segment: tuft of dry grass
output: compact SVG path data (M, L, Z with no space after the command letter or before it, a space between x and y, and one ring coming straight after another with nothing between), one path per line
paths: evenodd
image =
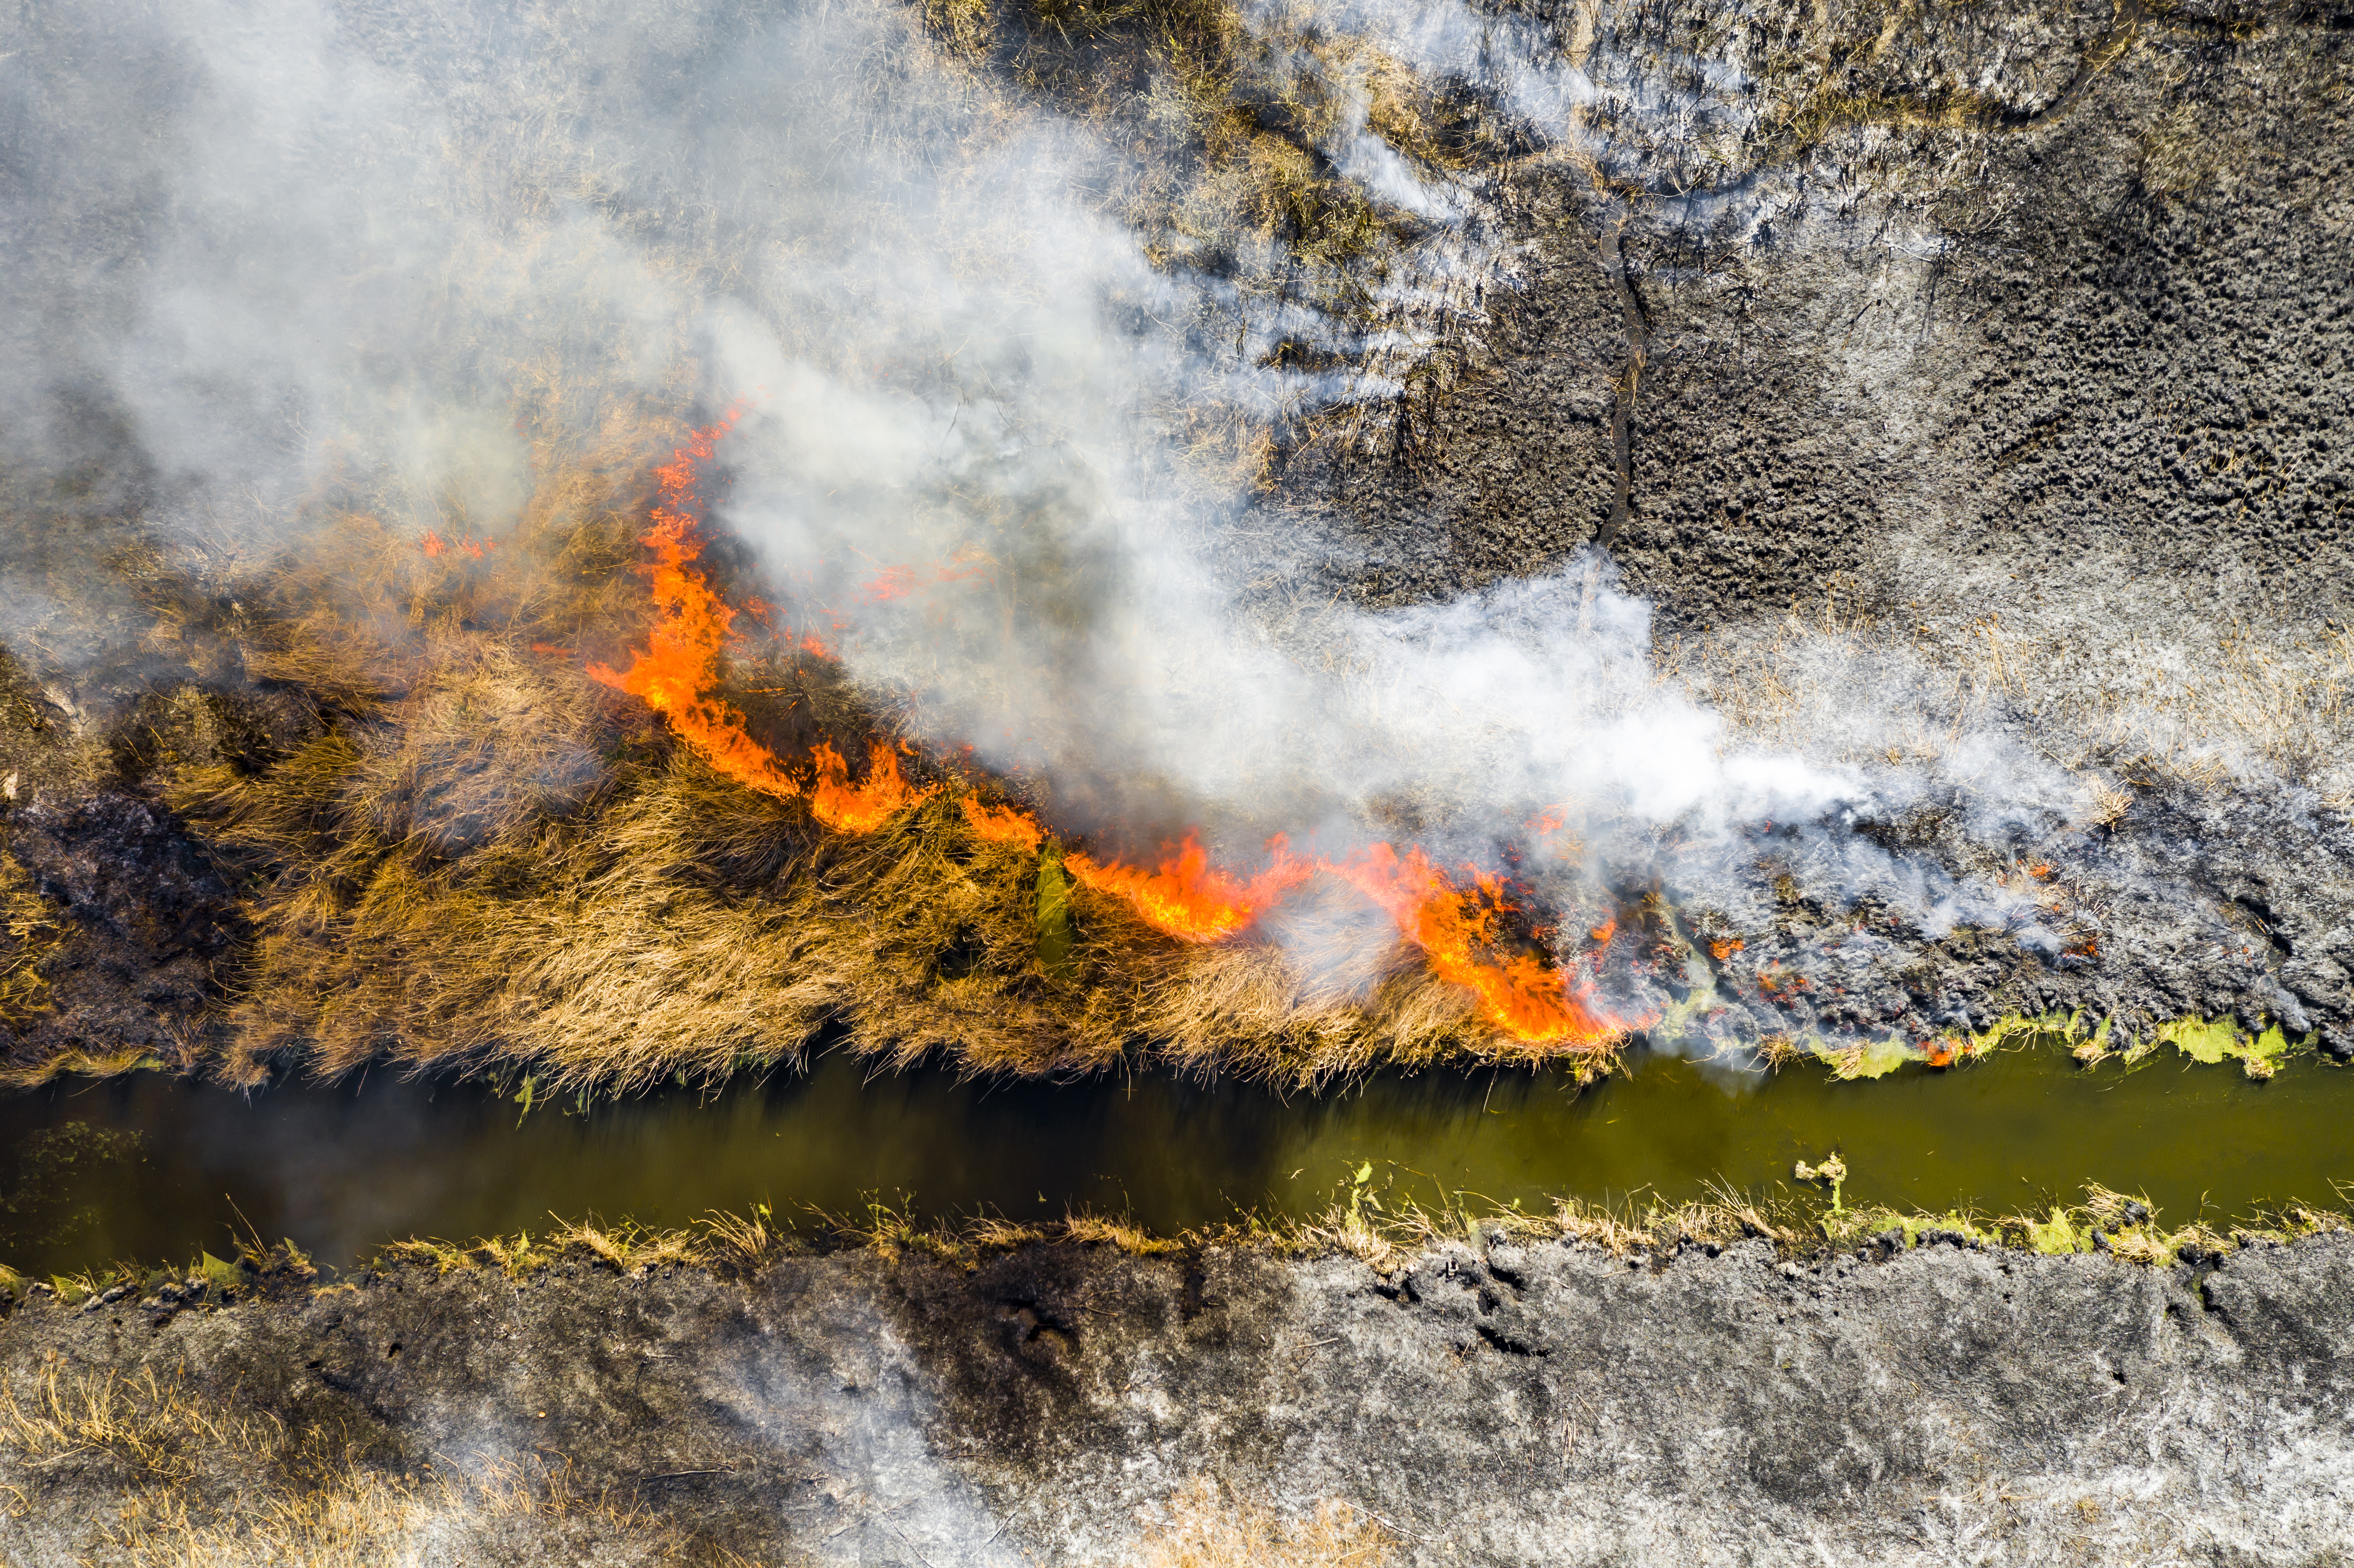
M1814 1205L1803 1196L1784 1191L1769 1197L1718 1187L1699 1202L1609 1204L1569 1197L1556 1199L1549 1211L1529 1212L1516 1204L1475 1206L1453 1203L1436 1209L1395 1197L1384 1207L1367 1167L1345 1205L1336 1204L1320 1219L1278 1232L1265 1232L1264 1239L1297 1252L1345 1252L1383 1274L1392 1273L1417 1250L1449 1242L1493 1243L1510 1240L1570 1240L1622 1256L1689 1244L1727 1245L1747 1237L1766 1237L1782 1246L1799 1247L1813 1226Z
M0 842L0 1030L16 1028L48 1005L48 985L40 965L62 944L55 907L44 898L21 863Z
M1907 1247L1932 1231L1979 1245L2052 1254L2101 1251L2135 1265L2162 1267L2239 1245L2349 1228L2354 1221L2336 1211L2299 1203L2258 1217L2259 1223L2221 1234L2203 1222L2168 1229L2148 1200L2091 1184L2078 1203L2054 1202L2040 1211L1991 1217L1969 1211L1902 1211L1881 1205L1832 1206L1829 1192L1778 1187L1767 1192L1743 1192L1719 1185L1698 1202L1601 1204L1572 1198L1557 1200L1550 1212L1523 1212L1518 1205L1429 1209L1408 1202L1381 1208L1363 1182L1346 1205L1336 1204L1320 1220L1279 1230L1257 1227L1235 1239L1307 1254L1344 1252L1382 1274L1393 1273L1420 1249L1468 1239L1475 1245L1533 1240L1571 1240L1622 1257L1764 1238L1786 1255L1850 1249L1888 1234Z

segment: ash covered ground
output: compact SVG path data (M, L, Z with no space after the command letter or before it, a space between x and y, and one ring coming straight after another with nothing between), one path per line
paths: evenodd
M1440 597L1566 562L1603 533L1620 583L1656 605L1659 652L1740 723L1829 737L1850 757L1925 758L1978 723L2086 781L2074 801L2041 802L1992 833L1970 826L1984 784L1944 776L1854 832L1967 874L2034 884L2059 940L2035 953L1984 927L1933 938L1871 906L1810 896L1805 848L1755 832L1760 870L1797 874L1717 977L1742 1034L1983 1027L2000 1012L2084 1010L2129 1044L2159 1021L2187 1015L2281 1019L2340 1056L2351 1052L2347 798L2310 765L2332 751L2349 607L2349 224L2345 18L2308 12L2254 40L2221 12L2118 10L2137 43L2084 82L2075 72L2105 7L2051 26L1961 23L1879 69L1935 98L1966 81L1991 97L1999 128L1930 148L1871 138L1789 164L1679 174L1691 191L1630 205L1616 185L1548 182L1514 192L1523 271L1448 396L1397 411L1387 462L1302 464L1330 489L1282 591L1336 593L1383 604ZM1642 354L1628 447L1630 507L1613 516L1613 426L1632 350ZM2199 734L2273 765L2219 770ZM1841 927L1893 938L1835 957ZM1613 233L1631 297L1621 296L1600 236Z
M2354 1249L2342 1234L2229 1249L2171 1268L1962 1246L1959 1235L1785 1261L1765 1239L1636 1253L1480 1232L1368 1265L1216 1246L1141 1260L1111 1249L1047 1245L952 1263L920 1253L786 1259L739 1283L671 1264L620 1270L581 1255L514 1279L493 1269L396 1268L323 1295L242 1277L232 1306L131 1295L75 1308L34 1298L0 1325L0 1366L16 1402L0 1420L0 1473L17 1502L0 1521L0 1551L14 1563L205 1560L441 1563L2337 1563L2346 1550Z

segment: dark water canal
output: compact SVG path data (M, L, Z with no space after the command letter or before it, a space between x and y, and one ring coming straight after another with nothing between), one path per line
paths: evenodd
M251 1097L146 1075L0 1099L0 1260L32 1274L224 1253L246 1228L294 1239L323 1262L345 1263L388 1238L543 1231L553 1214L681 1224L712 1209L863 1213L869 1201L907 1202L922 1216L1058 1217L1071 1208L1123 1213L1164 1231L1257 1213L1298 1217L1322 1210L1363 1161L1401 1197L1543 1204L1551 1195L1696 1197L1712 1181L1766 1187L1836 1149L1850 1167L1849 1201L2007 1212L2078 1195L2087 1181L2148 1193L2168 1223L2235 1216L2288 1201L2338 1204L2338 1182L2354 1181L2354 1072L2302 1060L2264 1084L2167 1054L2127 1071L2113 1061L2087 1072L2059 1053L2035 1049L1941 1073L1914 1068L1876 1082L1838 1083L1808 1067L1766 1079L1670 1056L1637 1057L1627 1075L1579 1092L1562 1077L1508 1073L1382 1077L1322 1097L1153 1078L1059 1086L964 1084L931 1072L869 1079L845 1057L706 1098L683 1089L579 1111L543 1101L525 1109L482 1085L399 1082L379 1072L359 1086L276 1087Z

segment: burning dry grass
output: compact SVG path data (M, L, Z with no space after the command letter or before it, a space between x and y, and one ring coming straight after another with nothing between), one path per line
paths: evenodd
M628 623L609 601L619 507L588 505L567 530L556 507L535 505L520 533L454 559L351 516L279 578L286 616L247 627L269 708L188 687L157 709L146 745L158 792L259 885L250 908L258 937L235 986L219 1070L234 1082L256 1082L281 1055L331 1075L381 1057L414 1068L526 1068L557 1090L638 1087L680 1074L708 1077L798 1061L812 1035L839 1022L854 1049L899 1066L938 1053L968 1072L1084 1073L1153 1052L1191 1069L1235 1068L1298 1080L1458 1054L1511 1055L1459 992L1401 953L1355 998L1318 993L1270 948L1175 942L1150 928L1116 890L1068 889L1069 948L1041 955L1042 846L993 830L965 779L930 775L865 832L830 832L805 800L737 783L668 736L639 702L591 681L570 653ZM826 662L796 652L752 667L742 706L824 756L839 756L872 720Z
M233 1083L257 1083L277 1061L331 1076L381 1058L411 1069L527 1071L551 1094L796 1064L819 1031L838 1024L854 1050L896 1066L938 1055L971 1073L1078 1074L1156 1057L1193 1071L1237 1070L1299 1082L1461 1054L1516 1061L1553 1054L1543 1044L1506 1039L1405 941L1342 986L1314 983L1271 945L1174 941L1149 923L1114 868L1064 853L993 787L894 750L884 714L826 658L783 633L762 654L723 618L683 656L686 685L632 687L692 603L747 605L727 542L658 567L654 653L645 649L644 522L649 505L684 506L690 472L659 492L650 477L678 428L644 418L604 422L585 458L549 437L536 490L508 527L491 532L448 507L428 530L394 529L357 492L287 531L285 549L229 594L157 585L152 641L238 667L248 684L189 681L148 698L116 751L123 773L179 813L248 889L252 931L209 1040L209 1066ZM9 883L10 986L35 1000L41 914ZM683 704L708 710L776 778L727 777L726 749L680 715ZM20 1078L96 1060L87 1053L18 1065Z

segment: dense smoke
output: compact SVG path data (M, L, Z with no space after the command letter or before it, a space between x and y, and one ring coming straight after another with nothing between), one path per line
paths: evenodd
M1654 677L1644 607L1614 593L1600 565L1388 617L1310 606L1284 624L1246 621L1230 604L1256 531L1279 524L1172 439L1188 418L1235 418L1331 398L1337 385L1264 367L1267 347L1315 313L1294 302L1240 299L1212 274L1150 264L1143 237L1108 217L1132 168L1078 124L1009 101L890 10L407 12L294 5L162 8L43 39L48 69L12 64L48 134L18 196L15 317L51 395L101 388L134 432L176 536L238 558L265 555L306 500L329 485L368 495L410 530L495 535L532 484L530 424L586 444L613 410L648 400L741 406L718 520L758 549L784 614L821 639L920 739L1028 778L1053 821L1141 857L1198 822L1216 852L1246 862L1278 831L1333 855L1397 836L1485 866L1543 811L1573 856L1524 869L1566 904L1606 906L1615 887L1669 875L1678 894L1731 910L1746 900L1736 830L1766 820L1815 823L1803 855L1843 889L1897 897L1918 922L2001 916L2001 905L1873 853L1834 824L1887 793L1847 772L1731 747L1717 718ZM1592 85L1532 35L1450 14L1318 17L1426 69L1493 82L1514 111L1564 136ZM1340 165L1437 221L1433 244L1393 272L1392 288L1462 270L1465 198L1377 154L1353 111ZM91 253L111 253L118 274L92 280Z
M1384 841L1524 878L1576 926L1646 887L1739 923L1766 916L1775 878L1915 935L1981 924L2052 956L2042 904L2003 879L1961 876L1853 830L1935 800L1988 845L2032 843L2074 820L2085 777L2003 740L1898 652L1810 645L1815 702L1760 746L1658 663L1646 606L1617 591L1602 557L1437 605L1375 614L1331 601L1238 609L1286 516L1209 453L1220 430L1384 396L1412 355L1418 302L1467 307L1512 275L1477 178L1416 164L1369 128L1363 58L1473 87L1522 123L1532 148L1766 214L1780 197L1755 181L1712 196L1687 176L1745 123L1737 69L1692 56L1636 60L1587 24L1567 37L1455 7L1262 10L1291 75L1341 106L1323 153L1346 177L1423 225L1421 240L1380 261L1372 317L1239 285L1173 235L1125 222L1150 164L1083 123L1013 97L894 7L322 6L290 4L117 7L23 23L5 69L20 111L8 225L11 447L69 476L92 441L127 431L145 463L139 501L178 548L223 573L303 546L306 508L329 492L410 535L499 536L554 450L588 451L647 410L740 410L708 483L715 522L757 551L780 639L823 646L912 737L1013 777L1055 828L1147 862L1188 828L1246 872L1275 833L1337 860ZM49 590L12 572L0 640L58 650ZM1279 933L1305 951L1352 923L1363 914L1310 893ZM1833 966L1886 956L1861 916ZM1301 340L1339 355L1309 370L1272 352Z

